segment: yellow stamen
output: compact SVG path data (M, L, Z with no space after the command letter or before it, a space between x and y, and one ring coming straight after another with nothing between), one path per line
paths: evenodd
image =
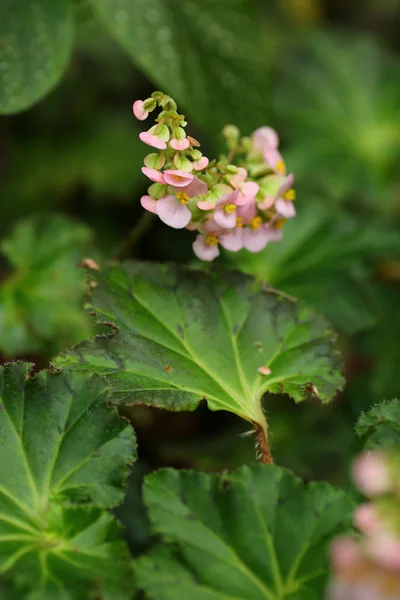
M286 167L284 162L282 161L284 160L281 160L277 162L276 166L276 170L281 173L284 174L286 173Z
M292 188L291 188L284 193L283 196L284 199L290 201L294 201L296 198L296 193L294 189Z
M232 203L224 206L224 211L229 214L230 214L234 213L236 209L236 205Z
M278 229L282 229L286 221L287 220L283 218L275 221L274 226L274 227Z
M261 225L262 224L262 220L261 217L257 216L250 221L250 225L253 230L257 230Z
M239 217L237 217L236 223L236 227L241 228L243 227L243 218Z
M188 204L189 198L189 197L186 193L180 192L178 192L176 196L177 198L181 203L182 204Z
M216 246L218 243L218 237L214 235L208 235L205 239L206 244L210 246Z

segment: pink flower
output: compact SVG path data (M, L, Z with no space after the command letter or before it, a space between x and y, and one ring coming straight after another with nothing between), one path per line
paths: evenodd
M174 149L178 151L181 150L186 150L190 145L188 138L180 139L172 138L169 142L170 146Z
M241 181L233 184L238 187L235 192L236 195L235 200L235 204L239 206L246 204L254 199L259 190L259 186L254 182L249 182L241 183Z
M157 214L157 201L150 196L146 195L141 197L140 201L143 208L152 213Z
M165 184L165 180L163 174L155 169L148 168L146 167L142 167L141 169L144 174L151 180L154 182L158 183Z
M193 166L195 170L202 170L207 167L208 163L209 165L209 160L207 157L203 156L198 160L193 162Z
M220 197L217 202L214 217L215 220L218 225L226 229L233 229L236 225L237 215L236 213L237 207L236 203L237 197L236 191L231 193L227 194Z
M140 100L138 100L134 102L132 107L134 115L137 119L141 121L146 119L147 118L149 113L148 112L144 107L144 102Z
M349 569L353 565L357 564L360 559L360 552L359 545L354 537L343 537L337 539L331 544L330 555L332 565L335 570L340 573L345 569Z
M378 562L385 568L400 572L400 539L389 533L381 535L375 535L369 538L367 542L367 550L370 556Z
M391 486L391 479L387 464L386 457L378 451L372 452L363 452L355 461L353 467L353 479L358 488L366 495L372 497L380 495L390 490Z
M279 138L277 132L273 128L264 126L254 131L252 135L253 149L262 151L266 148L277 148L279 144Z
M295 191L292 187L294 180L293 174L289 174L284 180L280 188L279 189L275 203L275 207L278 213L287 219L296 216L296 211L293 202L296 196Z
M265 226L265 228L268 234L268 242L271 243L277 242L281 240L283 236L283 234L282 229L274 227L273 224L269 223Z
M218 237L214 235L210 234L206 236L199 234L196 239L193 243L192 247L195 254L201 260L209 262L215 259L220 253L218 246Z
M262 223L261 217L255 217L250 223L250 227L245 227L243 231L243 245L247 250L251 252L256 253L260 252L267 244L269 240L269 236L268 232L266 228Z
M278 174L286 174L286 167L284 162L282 156L276 148L272 147L265 147L263 152L264 156L264 162L270 167Z
M363 532L367 534L377 533L382 530L382 525L377 512L376 508L373 504L369 503L364 503L359 506L354 513L353 518L355 526Z
M172 186L175 191L183 191L190 197L197 196L201 196L207 193L208 189L207 184L202 181L196 176L192 176L191 182L184 186L176 186L174 183Z
M239 167L237 173L230 177L231 182L236 186L237 185L245 181L248 175L248 173L246 169L242 167Z
M161 220L172 228L179 229L186 227L191 219L191 212L187 205L189 197L183 192L178 192L176 196L170 195L164 197L158 200L156 204L157 212L158 215Z
M227 250L234 252L236 252L243 248L243 227L237 227L230 232L228 232L220 236L219 240L221 245Z
M181 170L165 170L163 174L166 183L175 187L185 187L193 181L194 175L185 171Z
M166 143L155 135L151 133L148 131L144 132L141 132L138 137L145 143L153 147L160 149L166 149L167 147Z
M274 196L270 195L265 195L262 201L258 203L258 207L262 210L269 210L274 204L276 199Z

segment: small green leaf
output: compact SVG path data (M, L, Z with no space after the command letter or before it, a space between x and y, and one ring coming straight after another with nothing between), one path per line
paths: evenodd
M368 436L366 444L367 448L373 449L378 448L382 449L389 448L400 445L400 401L396 399L389 401L385 401L375 405L367 412L361 415L355 429L360 436Z
M206 398L210 410L228 410L267 430L260 401L265 393L287 393L296 401L301 401L314 392L324 402L328 402L343 384L340 356L335 344L335 336L324 319L317 316L308 308L278 295L266 292L252 279L239 274L212 275L177 267L152 263L128 262L94 274L97 284L88 309L96 314L98 323L110 322L120 330L112 336L98 336L94 340L81 343L56 359L55 365L68 366L83 372L96 372L104 376L113 390L113 402L144 403L173 410L193 410L202 398ZM270 375L260 375L259 367L270 368Z
M122 500L124 483L130 462L135 459L135 441L131 427L106 405L107 391L103 382L97 377L84 377L78 374L40 372L34 377L29 376L30 365L26 363L11 363L0 370L0 576L9 579L26 592L36 590L35 594L23 597L41 599L83 600L93 596L110 600L128 600L130 585L128 552L120 537L119 527L109 512L101 509L114 506Z
M262 35L256 8L252 0L232 0L228 2L217 0L168 0L91 0L93 7L106 27L142 70L158 85L174 96L204 129L213 133L228 122L234 122L241 127L256 127L264 122L269 94L268 73L268 55L270 51Z
M83 279L77 265L78 260L82 259L90 238L90 232L86 227L63 216L38 216L18 223L8 236L1 242L1 250L7 258L13 269L0 288L0 350L8 356L15 356L25 352L44 350L51 341L58 348L68 345L89 334L90 326L81 309L84 286Z
M327 575L327 547L331 538L349 524L352 504L343 492L323 483L315 483L305 486L289 472L281 468L260 465L253 467L244 467L232 474L213 475L187 471L162 470L147 476L144 494L154 532L162 536L164 544L138 560L136 566L138 586L153 600L180 600L185 597L200 600L296 600L320 600Z
M325 206L321 201L313 201L303 206L299 199L298 215L285 224L282 241L276 244L268 244L262 252L254 255L244 251L236 253L225 253L226 262L231 266L257 278L307 303L320 313L325 315L335 327L349 334L353 334L374 324L376 316L373 276L369 263L375 259L400 253L400 243L397 230L382 226L374 222L372 226L361 219L357 220Z
M67 0L36 0L30 3L23 0L2 0L0 24L0 113L14 113L25 109L38 101L58 82L66 68L72 47L73 31L72 3Z

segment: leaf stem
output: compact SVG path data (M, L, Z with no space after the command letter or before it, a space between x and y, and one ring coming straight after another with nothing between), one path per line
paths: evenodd
M112 259L119 260L123 257L136 246L142 237L148 230L151 226L154 220L154 214L147 211L145 211L136 223L135 226L130 229L126 238L113 254Z
M256 437L256 445L258 453L258 457L261 462L266 464L273 465L274 461L270 449L268 439L268 431L262 427L259 423L253 421Z

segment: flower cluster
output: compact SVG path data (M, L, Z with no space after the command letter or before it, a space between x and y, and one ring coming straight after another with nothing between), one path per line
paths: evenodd
M400 598L400 467L398 456L390 456L378 451L363 453L354 463L353 478L358 488L369 498L369 502L359 505L354 514L354 524L361 533L360 537L345 537L337 539L333 545L331 554L335 577L330 590L329 600L394 600Z
M141 198L141 204L147 210L154 213L166 224L177 229L185 228L199 232L192 246L196 256L205 261L211 261L219 255L219 246L234 252L244 248L251 252L259 252L270 242L279 241L282 237L282 228L286 220L295 217L293 175L286 173L286 166L278 149L279 143L278 135L272 128L262 127L254 132L250 138L241 137L238 129L231 125L225 127L223 131L229 150L228 155L212 161L201 154L199 141L186 134L185 116L178 113L175 101L167 95L157 91L144 101L138 100L133 104L133 112L137 119L144 121L157 107L161 110L155 120L156 124L139 136L142 141L157 150L145 156L142 172L152 181L147 194Z

